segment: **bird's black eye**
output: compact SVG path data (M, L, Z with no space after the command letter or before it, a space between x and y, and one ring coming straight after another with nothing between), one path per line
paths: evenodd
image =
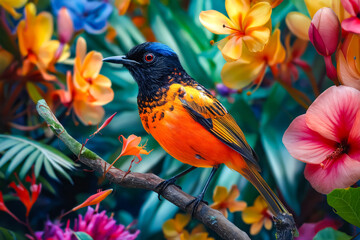
M144 60L149 63L153 61L155 57L154 56L152 53L148 53L144 55Z

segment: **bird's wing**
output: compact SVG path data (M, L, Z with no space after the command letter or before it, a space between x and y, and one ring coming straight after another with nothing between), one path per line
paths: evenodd
M242 131L233 118L216 98L212 96L210 92L200 85L196 87L184 87L185 93L181 96L179 98L183 106L192 117L192 118L203 126L225 144L241 154L245 160L260 172L260 168L256 154L246 141Z

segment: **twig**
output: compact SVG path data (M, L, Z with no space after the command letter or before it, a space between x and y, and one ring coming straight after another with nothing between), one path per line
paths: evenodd
M65 144L76 156L79 156L79 160L84 164L101 174L104 174L104 169L107 169L110 165L96 154L85 147L80 143L70 136L51 111L44 99L37 102L37 110L40 115L47 123L50 128ZM218 211L211 208L204 204L200 204L194 215L195 218L214 231L223 239L240 240L250 239L246 233L238 228L228 220ZM158 193L157 185L164 180L151 173L141 173L131 172L123 179L126 172L112 167L105 176L109 180L114 183L123 187L134 188L138 188L153 191ZM192 207L185 208L188 203L195 198L172 185L164 190L161 195L166 199L174 204L187 213L191 213Z

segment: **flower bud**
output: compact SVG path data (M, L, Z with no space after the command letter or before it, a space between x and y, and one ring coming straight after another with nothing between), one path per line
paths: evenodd
M63 7L59 10L57 18L58 26L59 39L62 44L67 43L71 40L74 31L73 22L70 15L68 10L64 7Z
M334 11L330 8L322 8L316 12L311 22L309 30L309 38L312 43L319 54L323 56L329 56L333 54L336 50L341 36L341 29L339 20L337 16Z

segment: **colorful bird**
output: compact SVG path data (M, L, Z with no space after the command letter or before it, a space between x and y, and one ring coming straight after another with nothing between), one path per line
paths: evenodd
M163 44L147 42L134 47L124 56L107 57L102 61L112 63L123 64L129 71L137 83L139 88L137 101L141 120L146 131L153 136L168 153L180 161L193 167L161 183L158 191L160 195L168 185L174 184L177 179L198 167L213 168L204 188L199 195L186 206L193 204L192 215L197 211L198 205L202 202L205 193L211 179L214 175L220 164L224 164L230 168L240 173L254 185L267 202L276 222L290 226L295 233L296 229L292 216L277 197L259 173L260 169L257 156L253 149L248 144L242 131L233 118L219 101L205 88L188 75L181 65L177 55L172 49Z

